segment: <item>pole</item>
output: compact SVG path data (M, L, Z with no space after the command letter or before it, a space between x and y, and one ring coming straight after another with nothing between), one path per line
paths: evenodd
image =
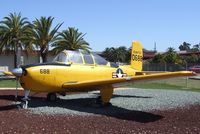
M188 77L186 77L186 88L188 88ZM185 61L186 65L186 71L188 71L188 66L187 61Z

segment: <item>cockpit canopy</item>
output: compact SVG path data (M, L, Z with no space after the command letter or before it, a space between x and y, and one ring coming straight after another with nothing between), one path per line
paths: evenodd
M60 53L54 58L53 62L57 62L67 64L87 64L104 65L108 65L109 62L107 61L103 58L96 54L92 53L87 53L76 51L65 50Z

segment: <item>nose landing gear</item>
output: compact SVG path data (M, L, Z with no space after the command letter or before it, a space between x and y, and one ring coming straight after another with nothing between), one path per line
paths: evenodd
M20 105L21 105L21 108L26 109L28 108L28 101L31 99L27 96L29 96L30 90L25 90L25 94L23 99L22 97L22 101Z

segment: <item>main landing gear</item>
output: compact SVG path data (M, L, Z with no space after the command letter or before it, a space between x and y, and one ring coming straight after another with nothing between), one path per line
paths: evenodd
M111 105L110 100L113 94L113 87L111 86L103 86L101 90L100 91L100 96L97 98L96 103L101 105L98 106L108 107L106 106L111 106L112 104Z
M108 107L113 105L109 102L104 103L102 100L102 97L100 96L98 96L95 101L95 105L99 107Z

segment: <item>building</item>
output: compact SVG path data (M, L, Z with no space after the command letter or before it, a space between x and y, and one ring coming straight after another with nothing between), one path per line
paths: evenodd
M24 52L26 51L22 51L21 58L20 56L20 61L21 65L30 64L41 63L41 61L42 61L38 51L30 52L29 51L28 55ZM0 66L3 67L8 67L8 70L12 70L14 67L14 52L12 51L7 52L3 51L5 52L0 53ZM54 59L54 55L51 51L48 56L48 61L52 61L53 57Z

